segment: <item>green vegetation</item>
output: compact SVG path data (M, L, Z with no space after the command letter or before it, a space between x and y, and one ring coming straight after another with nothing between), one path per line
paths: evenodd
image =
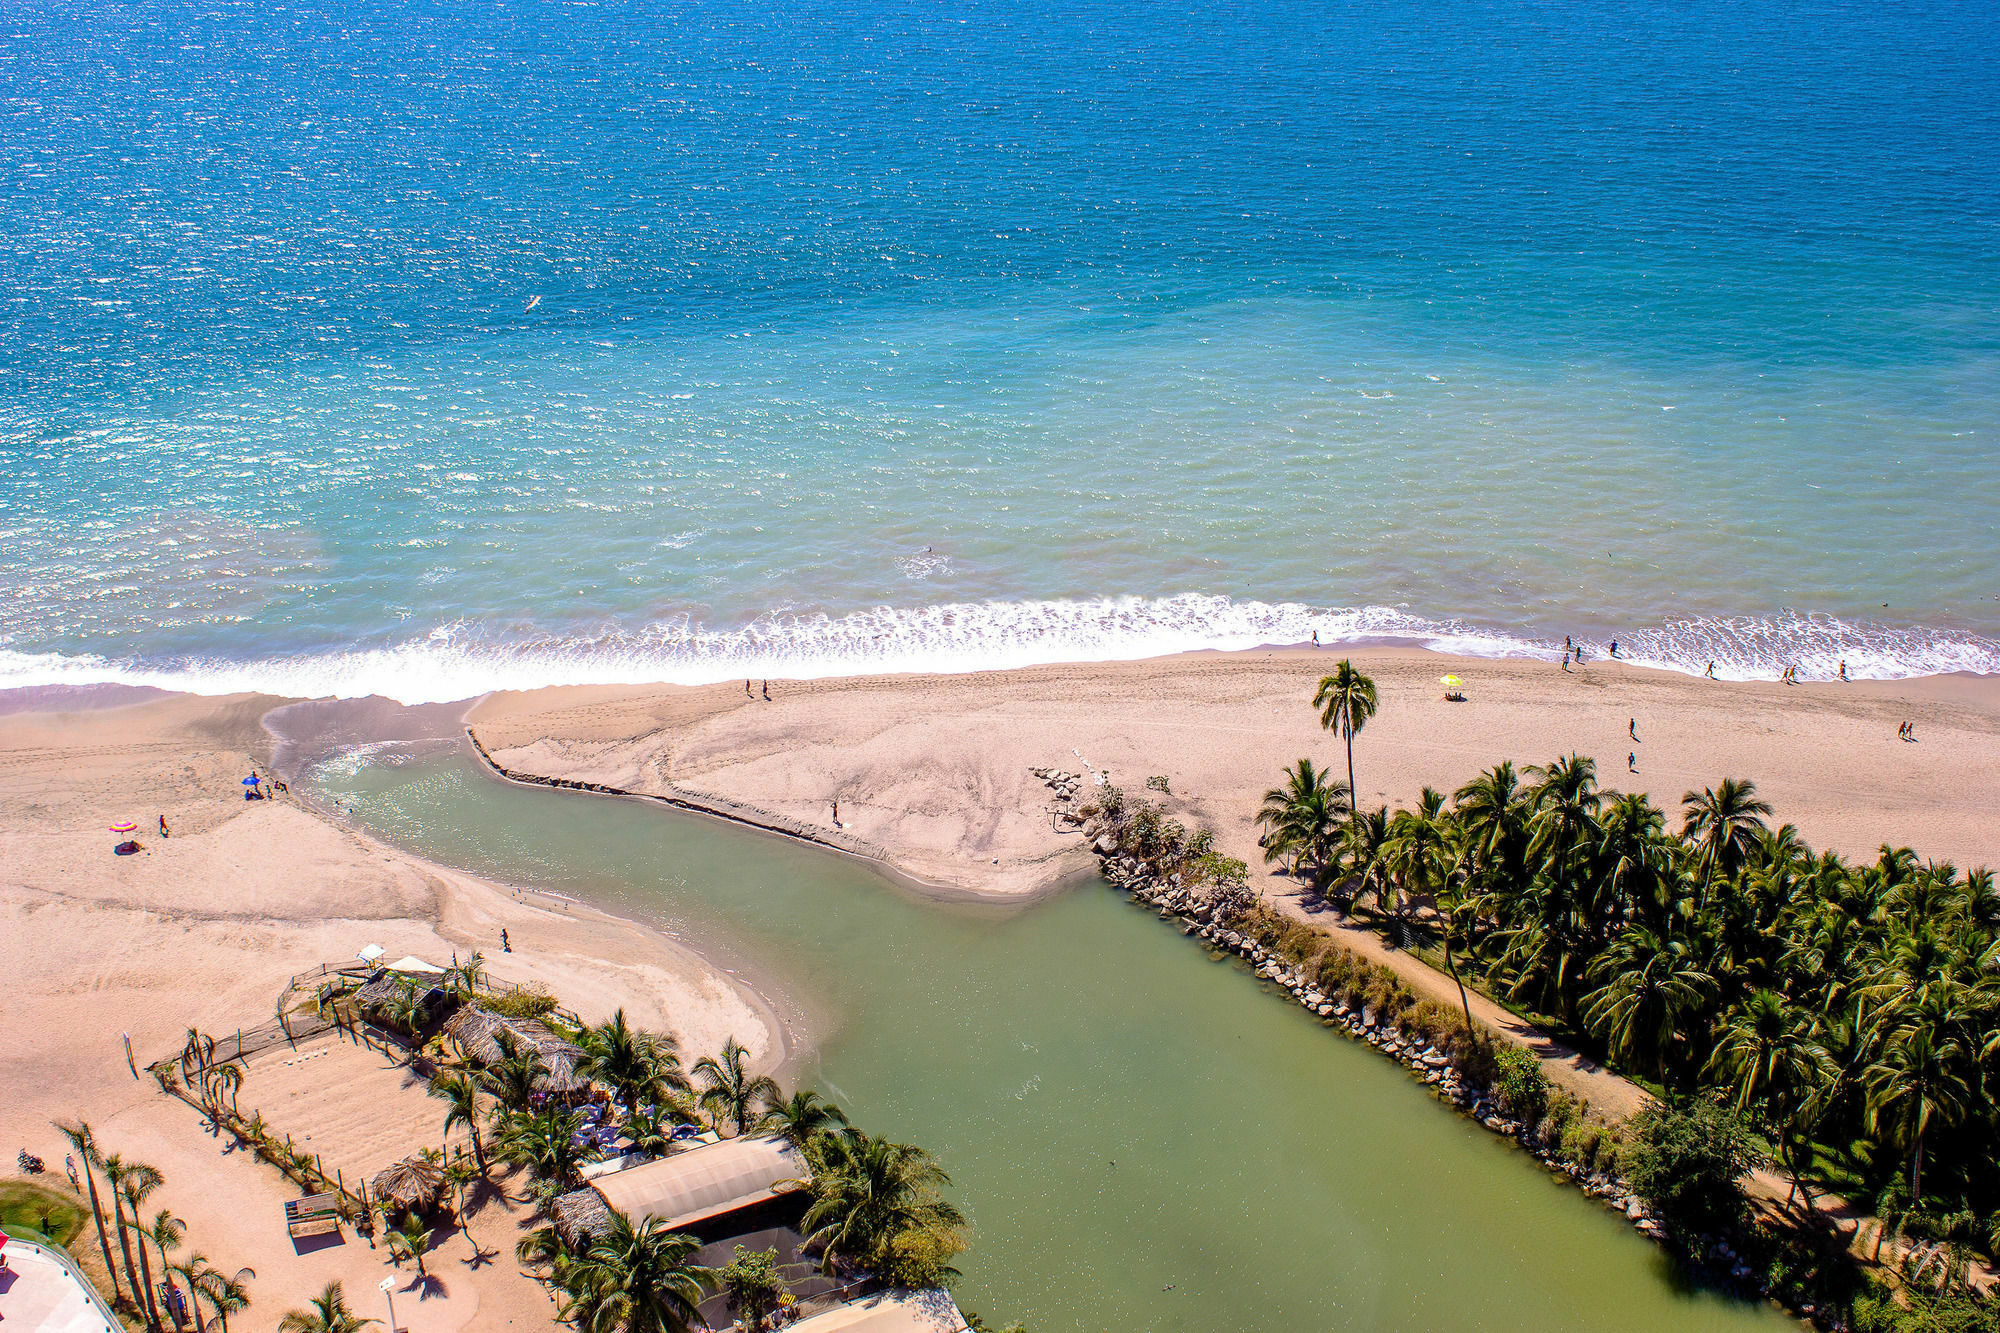
M482 997L480 1004L485 1008L504 1017L527 1020L545 1020L557 1010L558 1004L556 997L545 988L538 986L526 986Z
M718 1289L727 1295L729 1311L751 1329L760 1328L771 1313L778 1309L787 1289L778 1273L777 1250L751 1251L738 1244L734 1249L732 1262L716 1271L715 1280Z
M1502 762L1448 796L1427 788L1411 808L1352 810L1352 791L1301 758L1259 810L1267 857L1410 945L1441 944L1447 972L1521 1011L1665 1095L1669 1104L1635 1120L1623 1149L1557 1098L1541 1114L1540 1137L1572 1161L1616 1155L1619 1167L1669 1224L1689 1236L1734 1225L1741 1215L1737 1181L1765 1151L1791 1181L1801 1235L1814 1229L1813 1187L1837 1187L1909 1236L1958 1235L1916 1247L1931 1277L1951 1267L1937 1254L2000 1245L2000 1161L1989 1151L2000 1129L2000 897L1988 872L1920 862L1911 850L1884 846L1872 865L1812 851L1789 824L1774 828L1752 782L1729 779L1683 796L1676 829L1647 796L1600 788L1593 760L1574 754L1522 772ZM1225 916L1307 971L1326 992L1395 1015L1415 1007L1373 969L1259 909L1224 901ZM1344 663L1312 699L1348 744L1376 705L1372 686ZM1540 1098L1531 1058L1499 1050L1492 1087L1509 1112L1533 1123ZM1818 1263L1791 1239L1767 1244L1775 1289L1825 1292L1843 1284L1799 1277ZM1933 1282L1939 1309L1876 1310L1874 1327L1960 1328L1954 1284Z
M89 1209L70 1192L30 1179L0 1180L0 1224L25 1236L44 1236L67 1250L83 1231Z
M1759 1160L1748 1126L1718 1103L1702 1099L1683 1108L1656 1104L1641 1112L1631 1123L1632 1143L1619 1160L1629 1183L1670 1228L1685 1236L1697 1237L1722 1231L1740 1222L1745 1204L1738 1185Z

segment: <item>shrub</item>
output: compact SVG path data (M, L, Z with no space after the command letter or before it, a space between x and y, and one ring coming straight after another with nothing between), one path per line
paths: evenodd
M1511 1115L1527 1123L1540 1121L1546 1107L1548 1088L1546 1077L1537 1058L1524 1047L1508 1044L1500 1047L1495 1053L1496 1075L1494 1086L1502 1106Z
M1462 1030L1450 1053L1452 1063L1465 1083L1475 1088L1486 1089L1493 1087L1500 1075L1497 1060L1498 1047L1489 1035L1483 1033L1476 1036Z
M1632 1141L1620 1157L1628 1182L1672 1230L1684 1237L1714 1232L1737 1222L1743 1214L1744 1200L1737 1184L1758 1161L1750 1129L1740 1119L1710 1100L1683 1107L1652 1105L1631 1120Z
M1346 949L1335 946L1321 957L1314 975L1314 982L1321 991L1330 995L1338 993L1353 973L1353 956Z
M553 994L544 987L537 984L481 998L480 1006L504 1017L519 1019L544 1019L555 1010L558 1002Z

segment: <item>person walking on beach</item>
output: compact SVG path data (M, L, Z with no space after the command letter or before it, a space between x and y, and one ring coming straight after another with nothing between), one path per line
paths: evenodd
M1839 663L1838 671L1839 679L1844 682L1849 680L1847 669L1843 658Z
M1315 649L1320 647L1319 638L1316 628L1312 633L1311 640L1312 645Z
M1571 668L1570 664L1571 654L1567 647L1562 662L1562 668L1565 672L1569 672Z
M511 953L511 945L507 929L503 928L501 932L501 941L504 953Z
M1636 742L1640 739L1636 736L1636 718L1628 718L1628 734L1633 741Z
M834 798L832 802L832 823L837 830L841 825L838 814L838 799Z
M1709 679L1715 679L1715 664L1713 660L1709 660L1705 673L1705 677Z
M745 685L745 689L746 697L754 697L754 693L752 687L750 679L746 678Z
M769 701L771 697L769 692L768 679L764 679L761 684L762 696L764 700Z
M1628 772L1636 773L1636 752L1628 753Z
M163 840L169 838L169 829L164 814L159 815L159 828L160 836Z
M1609 655L1615 659L1618 655L1618 644L1616 640L1612 640L1610 644Z

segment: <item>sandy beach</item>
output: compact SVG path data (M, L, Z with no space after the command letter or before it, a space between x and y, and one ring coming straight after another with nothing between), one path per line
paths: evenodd
M158 1166L169 1181L159 1197L218 1262L256 1266L259 1318L273 1318L337 1276L372 1301L385 1261L362 1242L296 1255L280 1221L285 1182L203 1131L194 1112L126 1069L119 1034L129 1033L141 1063L172 1053L189 1025L220 1032L264 1022L286 977L372 945L439 960L480 947L500 980L545 983L589 1020L622 1005L637 1023L673 1029L696 1054L739 1036L766 1066L782 1058L782 1038L767 1007L698 957L644 927L439 868L380 845L287 797L246 803L239 779L271 764L273 699L95 691L83 696L18 698L0 715L1 965L12 983L0 1001L5 1139L60 1165L65 1149L49 1120L85 1115L109 1147ZM939 893L1033 897L1092 866L1080 837L1055 831L1037 766L1103 774L1134 793L1163 776L1177 816L1213 827L1223 848L1253 864L1252 882L1289 911L1313 910L1261 862L1252 814L1283 765L1304 755L1344 770L1345 757L1307 702L1337 652L1273 650L979 674L772 682L770 702L738 686L567 689L498 696L439 714L454 727L462 714L497 763L526 772L686 799L825 841ZM1595 756L1605 785L1646 791L1671 811L1688 788L1746 776L1812 844L1867 858L1885 841L1964 866L1994 861L2000 786L2000 687L1982 678L1803 686L1725 684L1597 662L1569 674L1550 664L1450 659L1412 650L1350 653L1380 683L1381 712L1359 737L1354 758L1364 801L1408 802L1427 784L1448 790L1502 758L1529 765L1575 751ZM322 1037L251 1061L243 1103L318 1132L357 1170L427 1139L430 1112L391 1061ZM506 1250L525 1204L495 1199L439 1250L440 1288L397 1305L399 1325L423 1333L547 1320L547 1295L479 1248ZM1615 1115L1638 1105L1633 1087L1543 1040L1556 1077ZM1347 940L1442 999L1448 982L1360 930ZM140 824L141 855L114 858L107 826L126 818ZM405 1099L379 1112L342 1102L376 1079ZM1474 1001L1482 1019L1525 1040L1540 1040L1499 1007ZM1443 673L1461 676L1465 703L1444 701ZM364 713L393 732L399 709Z
M645 927L426 865L335 825L287 797L246 803L239 780L253 767L267 773L272 740L260 721L280 700L92 692L85 700L134 703L0 714L0 971L10 983L0 998L1 1145L42 1156L59 1178L67 1147L49 1121L84 1116L107 1148L159 1167L167 1181L152 1204L186 1219L191 1240L220 1266L257 1268L252 1318L262 1327L339 1277L362 1315L383 1316L377 1283L395 1270L351 1232L345 1245L298 1255L284 1231L282 1203L297 1193L274 1171L205 1132L196 1111L127 1069L120 1034L128 1032L141 1065L176 1053L189 1026L216 1033L267 1023L287 977L323 963L344 963L366 944L445 963L478 947L499 980L546 985L588 1021L624 1007L635 1024L675 1031L692 1059L736 1035L766 1064L779 1057L781 1040L762 1004L695 956ZM330 1164L370 1170L439 1140L440 1111L384 1056L325 1037L252 1057L240 1101L301 1136L318 1130ZM419 1333L546 1323L553 1309L543 1289L519 1276L510 1248L527 1205L493 1199L475 1215L473 1233L493 1255L480 1261L464 1236L446 1238L433 1261L439 1288L396 1298L398 1325ZM141 854L115 857L109 824L136 821ZM498 947L505 927L516 951ZM156 836L164 814L172 836Z
M1339 932L1346 945L1399 971L1419 993L1456 1005L1449 979L1300 899L1294 882L1263 866L1253 814L1285 764L1307 755L1345 775L1345 754L1309 705L1317 680L1345 655L1378 681L1381 709L1355 741L1355 772L1363 803L1410 803L1426 784L1447 792L1504 758L1522 767L1577 753L1595 757L1603 786L1646 792L1675 819L1684 793L1730 777L1747 778L1813 846L1868 860L1884 842L1963 867L2000 862L2000 682L1973 677L1842 684L1725 683L1598 660L1569 671L1548 662L1452 658L1416 649L1278 649L972 674L772 682L770 701L740 686L592 688L490 696L468 714L482 746L508 769L694 801L861 855L936 893L1024 897L1046 892L1095 864L1079 835L1057 831L1037 767L1102 774L1137 795L1155 775L1168 781L1167 807L1185 823L1211 826L1222 849L1252 865L1252 883L1280 906ZM1639 1090L1537 1033L1499 1005L1474 997L1475 1016L1539 1051L1556 1080L1614 1116L1641 1105ZM1441 675L1459 675L1465 702L1445 701ZM1915 742L1897 738L1903 721L1915 723Z

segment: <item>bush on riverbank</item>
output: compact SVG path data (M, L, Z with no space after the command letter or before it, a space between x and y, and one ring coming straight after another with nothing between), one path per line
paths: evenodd
M1661 1104L1651 1105L1630 1121L1631 1145L1622 1158L1628 1182L1673 1232L1684 1238L1720 1233L1735 1226L1743 1216L1745 1201L1738 1185L1760 1161L1751 1131L1743 1121L1714 1101L1702 1100L1683 1107Z

